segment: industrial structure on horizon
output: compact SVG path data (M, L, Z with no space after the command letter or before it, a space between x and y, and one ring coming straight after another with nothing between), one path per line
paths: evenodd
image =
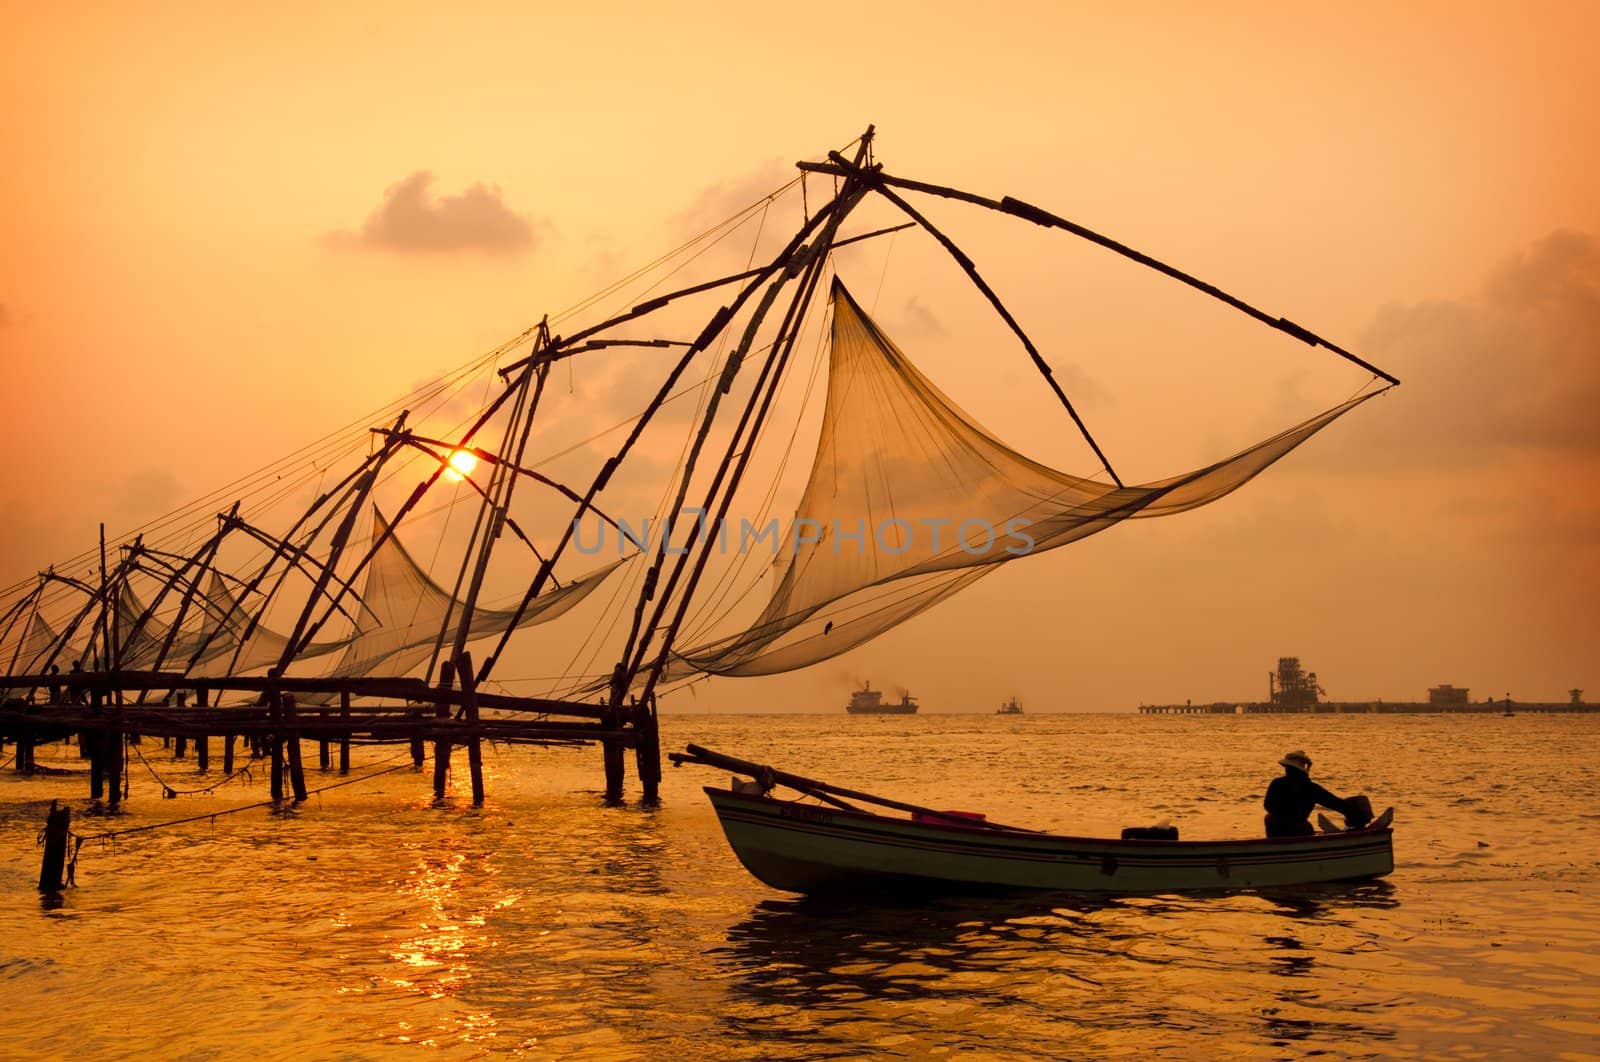
M1479 702L1471 702L1469 689L1445 683L1429 688L1427 702L1343 701L1325 701L1326 691L1319 685L1316 672L1303 671L1299 657L1280 657L1276 671L1268 672L1268 699L1263 702L1224 702L1139 705L1140 714L1220 714L1224 715L1278 713L1378 714L1445 713L1514 714L1518 712L1551 713L1600 712L1600 705L1583 702L1583 689L1571 688L1567 702L1513 702L1509 694L1499 701L1491 697Z

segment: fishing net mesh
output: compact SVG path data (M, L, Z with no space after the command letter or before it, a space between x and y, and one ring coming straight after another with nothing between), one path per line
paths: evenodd
M747 630L682 651L668 677L687 677L688 671L748 677L805 667L852 649L943 600L1008 562L1069 544L1128 519L1172 515L1216 500L1233 491L1372 394L1358 396L1223 460L1170 479L1124 487L1061 472L1024 457L1005 445L930 383L835 280L831 348L826 405L818 452L774 573L775 589L761 616Z

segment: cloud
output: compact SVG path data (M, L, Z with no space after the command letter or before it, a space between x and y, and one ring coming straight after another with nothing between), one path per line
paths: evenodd
M167 470L142 469L110 485L102 498L112 525L137 526L161 516L178 507L186 493L182 484Z
M948 331L932 309L914 294L907 302L904 308L905 317L920 331L937 335L945 335Z
M1600 244L1587 234L1558 230L1500 264L1476 296L1384 308L1366 334L1364 345L1376 362L1399 375L1405 384L1373 414L1372 431L1350 434L1364 438L1363 449L1383 453L1385 462L1483 465L1517 453L1593 461L1600 455L1600 280Z
M1407 528L1424 539L1500 550L1496 565L1514 564L1515 547L1592 550L1600 535L1600 360L1600 242L1588 234L1558 230L1501 262L1473 296L1385 307L1364 332L1360 348L1404 381L1401 387L1356 411L1284 464L1283 476L1339 477L1350 481L1351 501L1383 515L1373 525ZM1580 551L1569 558L1574 566L1583 563Z
M777 158L772 158L739 176L719 182L704 189L690 206L676 217L675 222L683 237L695 235L725 220L775 192L794 178L796 173L792 166ZM779 232L791 233L800 220L799 195L787 195L774 202L774 208L782 211L782 218L768 218Z
M537 243L541 226L508 208L498 187L476 182L457 195L435 196L430 189L434 179L432 172L420 169L387 189L382 203L366 220L358 232L336 232L327 237L330 244L405 253L468 252L511 254L531 249Z

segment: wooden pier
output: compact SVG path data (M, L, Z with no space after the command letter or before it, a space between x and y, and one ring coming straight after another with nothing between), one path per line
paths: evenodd
M116 806L122 798L128 742L150 737L174 740L178 759L193 745L197 767L203 774L211 769L214 751L221 751L223 776L232 775L240 749L270 763L269 783L272 800L307 798L302 741L318 742L318 766L332 770L333 746L338 746L338 772L349 773L351 745L408 745L419 772L432 745L434 796L444 798L453 749L466 748L474 805L484 803L481 743L554 745L599 744L602 748L607 800L623 798L626 749L633 749L644 800L656 801L661 774L657 717L653 701L634 702L617 709L604 704L492 694L453 681L454 675L472 675L470 656L442 670L439 685L403 678L311 679L280 677L233 677L201 680L168 673L127 671L8 678L11 689L35 686L36 694L57 686L57 695L38 704L18 697L0 706L0 742L16 745L16 771L31 773L35 745L75 738L89 765L90 796ZM176 691L193 691L193 700L171 696ZM150 695L160 691L163 701L151 704Z

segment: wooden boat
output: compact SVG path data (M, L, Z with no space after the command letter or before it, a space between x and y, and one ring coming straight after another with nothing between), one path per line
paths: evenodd
M691 746L689 755L673 754L673 761L725 767L757 778L733 791L705 787L729 842L740 862L760 881L779 890L812 894L921 891L944 892L1029 890L1137 893L1291 886L1378 878L1393 872L1392 830L1388 825L1294 838L1196 841L1090 838L1059 835L1005 826L961 813L942 812L843 789ZM772 798L766 792L779 783L819 798L833 806L819 806ZM848 805L839 794L912 813L910 819L869 812Z

